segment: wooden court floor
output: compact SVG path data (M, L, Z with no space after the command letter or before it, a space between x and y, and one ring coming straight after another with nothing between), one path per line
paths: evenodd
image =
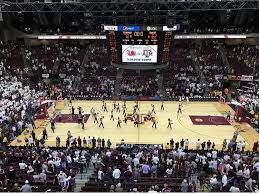
M254 141L258 140L259 136L257 132L247 124L242 124L240 125L233 121L231 121L231 125L193 125L189 115L218 116L225 116L226 112L230 110L233 116L234 112L228 105L215 102L195 102L183 103L182 114L177 114L179 102L164 102L165 111L160 111L161 102L155 101L140 101L139 104L141 114L146 114L152 109L151 104L155 105L157 124L157 128L152 128L152 122L148 121L138 127L134 127L134 122L129 121L125 125L123 121L121 128L117 128L117 117L123 118L122 111L119 113L114 112L115 121L110 120L112 105L113 101L106 101L108 110L107 113L102 110L102 101L73 101L72 103L75 108L75 113L78 113L77 107L81 106L86 114L90 114L90 109L93 107L100 115L104 116L104 128L99 128L97 124L94 124L94 119L91 115L85 125L85 130L82 130L80 125L76 123L57 123L55 133L53 133L50 127L50 123L46 126L49 137L45 145L51 146L55 146L55 139L58 135L61 139L61 145L65 145L68 130L70 130L73 136L76 137L80 136L81 138L90 136L92 139L93 135L97 139L98 137L111 140L113 147L123 139L124 139L125 143L144 144L166 144L172 138L176 141L188 138L190 143L191 148L195 148L195 142L199 139L202 141L210 141L215 142L216 148L221 149L222 143L224 139L230 140L232 137L235 130L239 125L244 130L238 137L238 141L243 141L244 139L247 143L247 149L252 149ZM126 101L127 113L132 113L135 102L133 101ZM64 106L60 113L65 114L70 114L70 110L68 106ZM172 129L167 128L168 118L171 118L173 122ZM36 128L36 135L40 137L43 127ZM11 145L23 145L24 141L20 143L14 140ZM115 102L120 104L120 106L124 105L122 101ZM37 121L38 125L41 126L41 121ZM23 140L23 135L17 138ZM45 120L44 123L49 122Z

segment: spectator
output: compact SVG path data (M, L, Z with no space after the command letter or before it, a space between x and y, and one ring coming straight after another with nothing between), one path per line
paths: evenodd
M21 187L20 191L23 192L32 192L32 186L30 185L28 180L26 180L24 185Z
M189 187L188 183L186 179L185 178L181 184L181 192L188 192L188 187Z

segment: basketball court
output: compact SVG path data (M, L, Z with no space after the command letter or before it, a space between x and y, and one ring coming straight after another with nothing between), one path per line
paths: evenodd
M217 148L221 148L224 139L230 140L231 139L236 128L241 127L241 131L237 141L247 141L247 149L252 149L253 142L259 139L259 136L257 132L247 124L242 124L240 125L233 121L228 122L225 118L226 116L226 112L230 110L233 116L234 112L228 105L215 102L183 102L182 113L183 114L177 113L179 102L164 102L165 111L160 110L161 102L157 101L140 101L139 104L142 123L138 127L134 127L134 122L129 120L126 125L123 121L120 128L116 127L118 116L123 120L122 108L118 114L114 109L114 121L110 120L110 112L113 107L113 101L106 101L108 112L104 112L102 109L102 101L73 101L72 103L75 108L75 114L79 113L77 107L82 107L87 116L84 131L81 126L81 125L77 123L77 118L72 116L68 106L64 105L61 111L62 115L63 115L61 123L57 121L56 126L55 133L53 133L50 127L49 119L35 121L38 127L35 131L39 139L41 136L42 131L46 126L49 137L46 141L46 145L51 146L55 146L55 140L58 135L61 139L61 145L65 147L65 140L69 129L74 137L90 137L110 139L113 147L124 139L124 143L135 144L167 144L172 137L175 142L188 137L191 149L195 147L195 142L199 139L202 141L210 141L215 142ZM93 106L100 116L104 116L103 124L105 128L99 128L98 124L94 124L94 118L90 115L90 111ZM152 121L148 121L144 118L151 109L152 109L151 104L155 105L156 114L155 115L157 122L157 128L152 128ZM135 103L134 101L126 101L127 110L127 114L132 114ZM11 145L24 145L24 137L30 135L24 133L17 138L23 141L21 142L17 143L17 139L13 141ZM167 128L168 122L168 118L172 118L172 129ZM120 105L122 107L123 103L122 101L117 101Z

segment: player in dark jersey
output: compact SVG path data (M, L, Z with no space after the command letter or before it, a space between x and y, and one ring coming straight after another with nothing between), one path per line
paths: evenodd
M110 120L113 120L114 122L114 119L113 110L114 112L113 108L111 111L111 115Z
M173 129L172 128L172 121L169 117L168 120L168 124L167 128Z
M164 101L162 101L161 104L161 110L164 110Z
M100 118L100 122L99 127L101 127L101 125L104 129L104 125L103 122L104 116L101 116Z

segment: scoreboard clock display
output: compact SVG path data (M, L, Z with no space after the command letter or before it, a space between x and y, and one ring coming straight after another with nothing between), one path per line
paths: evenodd
M125 45L129 44L132 45L157 45L158 40L158 36L157 32L146 32L141 31L143 32L117 32L119 38L121 35L121 43Z

